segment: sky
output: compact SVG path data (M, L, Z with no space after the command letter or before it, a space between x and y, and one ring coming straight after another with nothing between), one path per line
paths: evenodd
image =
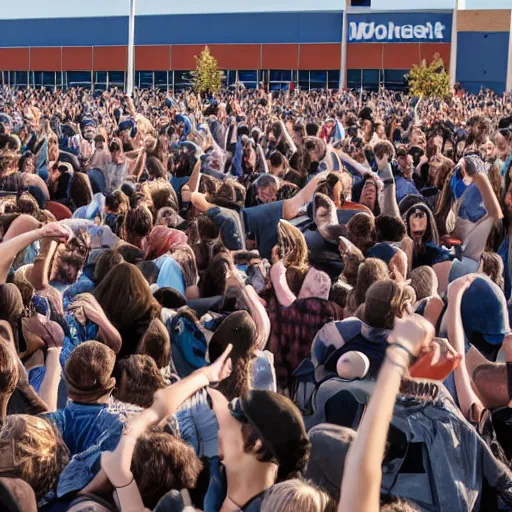
M256 2L251 2L236 0L223 0L217 4L209 0L196 0L192 2L181 2L166 0L136 0L136 14L142 15L149 14L176 14L238 12L309 11L322 11L341 10L345 0L279 0L260 0ZM49 18L62 17L116 16L128 14L129 6L129 0L90 0L74 2L67 0L53 0L49 2L43 2L39 0L3 1L0 19ZM415 9L453 9L454 0L372 0L372 9L393 10L410 10L413 3ZM466 9L512 9L512 0L459 0L466 5Z

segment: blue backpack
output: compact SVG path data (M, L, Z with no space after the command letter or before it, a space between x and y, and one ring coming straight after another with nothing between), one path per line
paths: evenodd
M184 378L191 374L196 369L206 366L206 362L205 358L207 349L207 341L205 335L198 325L186 316L179 313L166 321L166 325L170 335L172 359L176 371L180 378Z

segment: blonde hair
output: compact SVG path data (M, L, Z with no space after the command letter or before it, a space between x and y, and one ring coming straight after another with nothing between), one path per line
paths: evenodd
M438 280L436 275L432 268L428 266L422 266L413 270L410 275L411 281L411 286L414 290L416 294L416 298L418 301L432 296L437 293L438 284Z
M69 460L69 452L59 433L48 420L39 417L27 415L9 415L0 431L0 450L3 454L2 458L12 456L12 468L11 473L30 484L39 500L55 486L61 472Z
M285 267L295 267L299 269L304 269L308 267L308 250L305 238L301 231L285 220L280 220L278 224L278 239L279 247L282 252L281 256L283 257Z
M326 493L307 482L296 479L291 479L274 485L266 492L261 507L261 512L273 512L277 511L282 512L334 512L336 509L336 503Z

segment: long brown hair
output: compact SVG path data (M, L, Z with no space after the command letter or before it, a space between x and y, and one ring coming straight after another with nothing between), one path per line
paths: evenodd
M286 268L286 276L289 287L294 294L298 295L309 267L308 258L308 248L303 234L298 229L288 222L284 220L280 220L278 226L278 246L281 257Z
M69 191L70 199L72 203L73 207L78 208L87 205L92 202L93 198L93 192L89 178L86 174L82 173L75 173L72 178L70 185Z
M121 331L125 330L142 318L154 318L160 313L160 306L153 296L146 280L138 268L130 263L120 263L111 269L95 289L93 294L114 326Z

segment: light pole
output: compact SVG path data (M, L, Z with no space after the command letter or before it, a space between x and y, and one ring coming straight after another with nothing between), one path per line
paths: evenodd
M126 91L129 96L133 96L134 80L134 37L135 15L135 0L130 0L129 24L128 43L128 53Z
M457 68L458 35L458 13L459 7L464 8L464 1L460 6L459 0L455 0L453 12L452 17L451 38L450 55L450 61L449 65L450 69L450 86L453 88L456 82Z
M340 75L339 84L339 90L346 88L347 60L347 51L348 29L348 11L350 4L350 0L345 0L345 6L343 11L342 26L342 32L341 55Z

